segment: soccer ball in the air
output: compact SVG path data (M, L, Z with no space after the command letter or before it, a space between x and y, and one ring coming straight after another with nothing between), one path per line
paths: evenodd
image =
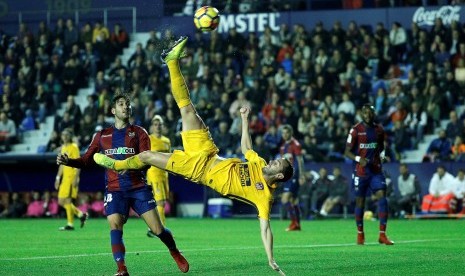
M218 27L220 20L220 16L218 11L216 8L209 6L204 6L196 10L194 17L194 23L197 29L204 32L209 32L214 30Z

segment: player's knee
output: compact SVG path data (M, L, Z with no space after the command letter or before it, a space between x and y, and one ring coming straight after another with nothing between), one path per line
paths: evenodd
M139 159L145 164L147 164L151 156L152 155L150 151L144 151L139 154Z

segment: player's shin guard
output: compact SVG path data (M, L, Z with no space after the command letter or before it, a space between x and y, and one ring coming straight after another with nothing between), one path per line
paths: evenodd
M380 226L380 232L384 233L386 229L386 227L388 216L388 206L386 197L382 197L382 198L378 200L378 215Z
M136 170L144 168L146 165L140 159L138 155L136 155L129 158L128 159L115 161L114 167L116 171L132 169Z
M169 250L175 250L176 248L176 244L172 235L169 229L165 228L157 237L166 245Z
M112 251L114 259L117 264L118 268L118 271L126 271L125 260L125 248L122 237L124 233L120 230L115 229L110 231L111 243Z
M179 60L172 60L167 63L170 75L171 88L173 96L179 108L181 108L189 105L191 102L188 89L185 81L181 73L179 66Z

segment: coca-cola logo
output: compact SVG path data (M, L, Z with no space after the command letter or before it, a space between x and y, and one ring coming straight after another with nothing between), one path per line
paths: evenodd
M412 21L416 23L420 26L430 26L434 25L435 18L441 18L444 25L450 25L454 21L460 21L460 14L461 6L442 6L441 8L434 10L427 10L423 7L419 7L414 13Z

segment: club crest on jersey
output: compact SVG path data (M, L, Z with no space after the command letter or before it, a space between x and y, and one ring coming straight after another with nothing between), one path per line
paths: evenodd
M129 132L128 135L130 137L134 137L135 136L135 132Z
M260 182L259 182L255 184L256 189L259 190L263 190L264 189L264 185Z

